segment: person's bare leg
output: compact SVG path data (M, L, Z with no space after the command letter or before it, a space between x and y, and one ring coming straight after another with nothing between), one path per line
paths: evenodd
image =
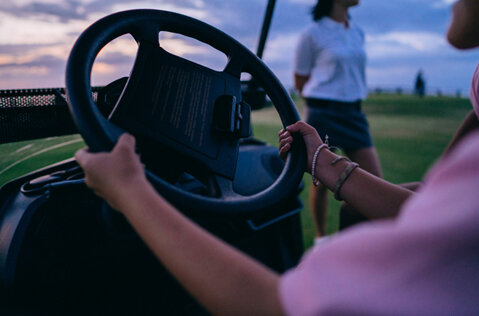
M353 161L359 164L362 169L368 171L368 172L377 176L382 177L381 167L377 153L374 147L370 147L368 148L364 148L357 150L352 151L350 150L345 150L346 155Z
M311 212L313 220L316 230L316 237L321 237L327 235L326 226L327 221L328 201L328 189L324 186L320 184L318 187L311 185L309 199Z

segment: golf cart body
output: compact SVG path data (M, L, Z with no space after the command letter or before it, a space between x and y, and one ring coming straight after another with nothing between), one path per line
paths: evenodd
M73 159L68 159L10 181L0 189L0 315L98 314L135 315L163 314L168 315L200 315L206 313L181 287L163 267L141 240L123 217L85 186L82 169ZM183 146L175 147L162 138L158 149L142 152L152 182L163 195L172 192L173 204L204 228L277 271L282 272L296 264L303 251L299 212L302 206L298 195L302 188L295 179L294 187L271 203L261 204L261 193L278 195L272 190L282 178L288 179L287 169L292 167L279 159L277 149L250 136L249 109L262 108L265 102L263 87L271 80L260 75L260 81L243 82L237 95L216 98L214 107L228 110L215 110L213 124L218 133L230 133L220 139L236 153L235 159L227 160L228 155L219 149L221 159L211 163L194 154L189 156ZM97 134L86 136L81 116L74 107L76 92L70 87L68 93L63 89L9 90L0 91L0 139L1 143L70 134L81 132L91 149L104 150ZM93 103L102 120L108 117L114 121L114 109L134 90L136 98L143 98L143 94L131 88L133 82L138 86L145 86L132 72L131 78L121 78L104 87L94 87L84 96ZM204 181L202 172L195 173L183 168L185 162L208 169L214 169L221 179L228 178L228 191L217 207L208 181ZM144 141L144 148L152 148L150 139L140 132L137 136ZM157 154L166 150L180 153L172 158ZM142 11L133 16L158 15L158 13ZM270 0L266 16L271 13L275 2ZM114 122L128 130L124 125L124 116ZM267 91L276 107L276 94ZM225 118L232 117L233 124L222 124ZM161 18L178 17L167 13L160 13ZM175 59L175 62L194 67L191 63ZM238 116L243 119L241 125L236 125ZM179 58L164 54L163 58ZM173 192L182 192L179 199ZM70 110L66 100L70 98ZM160 167L168 164L167 170Z

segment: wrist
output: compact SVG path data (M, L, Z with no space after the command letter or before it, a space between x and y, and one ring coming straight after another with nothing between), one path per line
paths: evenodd
M341 157L328 149L323 149L318 157L316 164L315 172L314 176L320 182L327 187L332 190L336 182L337 178L347 163L344 161L340 161L336 163L332 164L331 163Z
M319 185L319 181L316 176L316 167L318 164L318 157L322 150L324 150L329 149L328 145L324 143L322 143L316 147L316 149L312 156L311 162L309 170L312 176L312 181L314 186L318 186Z
M139 177L135 179L132 179L126 183L120 185L118 189L115 193L115 197L114 201L117 209L123 213L127 212L130 209L141 200L152 194L152 192L157 193L145 177Z

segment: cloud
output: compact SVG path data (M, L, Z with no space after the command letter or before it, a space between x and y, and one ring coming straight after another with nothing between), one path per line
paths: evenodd
M433 5L433 8L442 8L446 7L449 8L452 4L456 2L458 0L438 0L440 1L436 1Z
M392 32L390 33L372 35L366 35L366 45L369 58L373 59L378 58L390 58L397 56L433 54L438 51L444 49L448 46L444 37L434 33L424 32Z
M217 71L221 71L225 68L227 61L226 55L210 46L188 38L171 33L167 33L164 37L160 38L160 44L162 48L171 53Z
M66 58L68 55L70 48L64 44L58 44L54 45L0 45L0 51L4 52L0 56L0 65L1 69L5 69L7 67L26 68L30 67L45 66L55 68L66 63Z
M290 3L304 4L312 6L317 2L313 0L289 0Z
M20 66L13 66L12 65L5 67L1 67L2 75L4 78L11 77L28 75L29 76L35 76L35 77L47 75L49 73L50 69L46 66L24 66L18 67Z
M145 0L141 1L131 0L91 0L87 1L73 0L64 1L52 0L12 0L0 2L0 12L10 15L17 18L24 18L42 20L51 22L56 21L63 24L67 24L73 21L93 21L108 14L122 10L144 8L171 10L183 13L203 19L210 15L208 10L203 9L207 7L204 0L177 0L173 2L165 0Z
M65 68L65 64L63 60L55 57L42 55L30 60L25 59L13 60L9 63L2 63L0 66L0 71L1 75L0 86L4 89L28 88L63 87L64 75L60 76L57 74L63 73Z
M33 56L26 55L26 56L10 59L10 62L5 62L7 63L0 64L0 69L5 69L15 67L19 69L33 67L41 67L56 68L60 65L64 64L65 60L51 55L42 55L31 57ZM6 60L6 58L3 59Z
M101 50L99 54L95 60L103 61L107 60L113 61L119 58L135 58L138 48L137 44L133 37L127 34L117 38L111 42Z
M109 75L115 73L116 69L114 66L108 63L98 62L96 62L93 67L93 72L97 72L100 75Z
M67 23L71 20L81 20L87 18L87 11L81 2L72 0L68 1L55 2L47 1L29 1L25 2L13 1L5 1L0 5L0 9L2 12L11 14L17 17L34 17L47 20L53 17L62 23Z
M47 47L50 45L46 44L0 44L0 54L5 54L9 55L13 57L18 54L30 52L38 49L43 47Z
M269 61L284 61L285 59L290 60L293 58L296 44L299 38L299 32L293 32L291 33L287 33L280 36L274 36L269 39L266 49L265 54L265 58Z
M351 10L352 16L354 21L361 25L367 34L378 34L392 32L431 32L439 34L444 34L450 19L450 8L446 6L436 6L443 0L407 0L395 1L373 0L361 1L360 6Z
M42 44L54 45L60 42L71 45L73 45L75 37L79 34L81 30L85 29L88 25L88 21L73 21L67 24L63 24L56 21L51 21L44 19L39 19L32 17L29 18L25 17L20 18L4 12L0 12L0 45L20 45L33 44L37 45Z

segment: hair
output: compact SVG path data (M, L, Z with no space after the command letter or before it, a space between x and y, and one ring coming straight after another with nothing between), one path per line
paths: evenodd
M332 10L334 0L318 0L315 6L312 8L311 13L314 21L318 21L319 20L325 16L329 16Z

